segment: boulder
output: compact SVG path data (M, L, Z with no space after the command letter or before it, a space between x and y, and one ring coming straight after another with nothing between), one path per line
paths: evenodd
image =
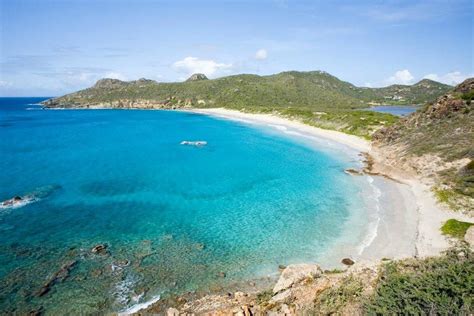
M342 263L346 265L351 266L355 263L352 259L348 258L344 258L341 260L341 264Z
M466 232L465 237L464 235L464 240L470 245L471 249L474 249L474 225L471 225Z
M287 267L282 273L278 281L272 290L274 294L278 293L283 290L287 289L300 282L308 278L312 279L320 277L323 273L321 269L318 265L310 264L292 264Z
M168 316L179 316L179 310L178 310L175 308L171 308L173 307L169 308L168 307L166 314Z
M105 244L99 244L95 246L91 249L92 254L93 253L98 254L105 254L107 251L107 245Z
M287 290L282 291L272 297L270 300L271 303L278 303L286 301L290 298L292 294L291 289L287 289Z

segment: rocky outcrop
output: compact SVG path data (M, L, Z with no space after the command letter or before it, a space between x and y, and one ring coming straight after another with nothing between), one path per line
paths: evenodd
M373 152L378 152L383 161L378 162L391 167L419 176L425 184L432 186L436 192L441 192L438 198L450 208L474 215L474 187L472 183L472 177L474 172L474 106L472 100L474 96L474 78L469 78L431 104L427 104L423 109L404 118L394 125L379 130L373 134Z
M317 278L321 276L322 272L321 268L317 265L311 264L293 264L295 265L290 265L284 269L278 281L273 289L273 293L276 294L291 287L295 284L307 279L313 279Z
M105 78L97 81L95 85L92 87L95 88L110 89L123 87L128 85L129 83L122 81L118 79Z
M465 237L464 235L464 240L468 243L472 250L473 249L474 251L474 225L471 225L466 232Z
M146 314L161 313L166 312L166 315L240 315L244 316L257 315L269 315L280 316L301 315L329 314L333 312L323 310L321 314L316 303L324 293L341 288L343 290L347 283L357 283L361 288L360 296L353 298L349 296L339 315L358 315L362 301L357 298L369 295L373 290L374 281L378 274L377 265L366 265L358 263L342 272L322 272L319 266L314 264L298 264L290 265L283 270L277 283L272 290L261 290L257 292L240 292L206 295L202 297L189 299L181 297L161 300L146 310Z
M186 80L187 82L196 81L208 80L208 79L205 74L200 73L196 73L192 75Z
M52 277L45 283L37 293L38 298L39 297L43 296L49 292L53 286L57 283L63 282L65 280L69 277L70 270L76 265L77 261L74 260L63 265L62 265L60 269L54 273Z

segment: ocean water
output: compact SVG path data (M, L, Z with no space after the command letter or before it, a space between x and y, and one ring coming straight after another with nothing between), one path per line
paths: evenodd
M377 112L386 113L392 114L398 116L406 116L417 111L420 107L416 105L409 105L405 106L375 106L368 109L368 110Z
M326 141L300 137L277 126L259 126L182 112L133 110L44 110L36 104L45 98L0 98L0 201L19 196L28 198L26 205L15 208L0 208L0 311L23 313L39 309L52 314L122 311L160 296L191 291L206 291L246 280L277 275L279 264L322 261L337 243L358 247L374 238L369 222L376 223L373 211L376 205L369 179L345 175L344 168L361 166L357 154ZM183 140L204 140L208 145L200 147L180 145ZM107 244L107 254L94 254L90 249L99 244Z

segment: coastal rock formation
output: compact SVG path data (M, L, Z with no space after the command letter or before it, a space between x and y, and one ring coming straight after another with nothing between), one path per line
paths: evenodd
M287 289L300 282L306 279L313 279L317 278L321 276L322 272L321 268L317 265L311 264L294 264L288 266L282 273L278 281L273 289L273 293L278 293L283 290Z
M161 313L165 310L167 315L272 315L279 316L302 315L322 315L331 314L350 315L359 314L361 302L358 298L369 294L374 290L373 283L377 276L377 267L373 265L356 264L344 272L333 272L323 273L318 265L302 264L296 264L287 266L278 281L280 285L274 289L278 290L277 294L272 290L266 290L220 294L212 294L196 298L186 298L180 297L161 300L147 309L145 313ZM357 285L357 295L350 295L346 298L343 306L329 304L332 309L321 309L320 301L327 291L339 291L345 295L345 287Z
M450 208L473 214L474 206L474 185L472 179L474 175L474 107L472 100L474 96L474 78L469 78L446 94L438 98L435 102L426 105L423 109L404 118L394 125L379 130L373 136L373 151L381 153L377 159L381 164L403 170L409 173L419 175L425 183L433 187L438 199L447 204Z
M68 278L71 269L76 265L77 261L72 261L65 264L56 272L53 275L41 288L37 293L38 298L39 297L43 296L48 293L53 285L59 282L62 282Z

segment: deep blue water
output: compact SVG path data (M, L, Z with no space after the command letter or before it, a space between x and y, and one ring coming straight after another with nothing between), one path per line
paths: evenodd
M368 109L368 110L377 112L386 113L392 114L398 116L405 116L417 111L419 108L419 106L413 105L415 106L411 106L407 105L409 106L375 106Z
M45 98L0 98L0 201L17 195L34 197L37 201L20 208L0 210L0 311L23 313L39 307L50 313L88 313L96 311L118 311L159 294L211 289L217 285L226 285L275 273L279 264L320 260L331 248L349 223L352 238L357 239L359 227L350 219L364 217L363 178L347 176L342 170L357 164L355 157L342 155L337 149L320 149L306 141L296 139L269 127L258 127L196 114L170 111L106 110L43 110L35 104ZM68 275L53 282L48 293L38 297L38 291L67 262L75 262ZM108 255L94 255L90 249L99 243L108 245ZM179 145L182 140L205 140L209 145L198 147ZM130 263L125 267L115 268L126 260ZM225 278L218 275L225 271Z

